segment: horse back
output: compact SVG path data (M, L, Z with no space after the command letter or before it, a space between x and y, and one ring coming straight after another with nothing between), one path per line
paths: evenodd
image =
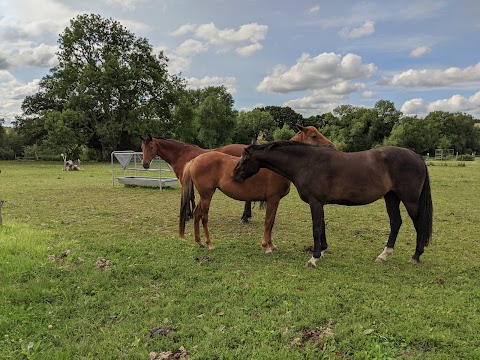
M215 151L211 151L204 154L197 156L190 166L190 172L196 188L201 193L213 193L214 189L218 188L228 196L238 200L247 201L263 201L274 194L280 194L282 197L289 193L290 185L290 181L275 173L266 169L262 169L256 174L242 183L235 182L232 177L233 171L238 162L239 158L231 155Z
M363 205L374 201L382 197L390 191L404 194L413 193L418 196L426 175L425 165L420 156L407 149L396 147L383 147L365 151L349 153L332 150L321 150L309 149L312 153L311 161L306 163L296 177L295 183L299 185L302 198L308 199L309 193L324 203L332 203L348 205Z
M232 144L224 146L223 146L212 150L233 156L240 157L242 156L244 150L248 145L240 144Z

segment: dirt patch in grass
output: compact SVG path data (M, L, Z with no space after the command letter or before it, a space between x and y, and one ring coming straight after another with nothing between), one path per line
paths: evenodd
M319 349L323 349L324 343L324 339L329 338L333 338L334 336L333 328L334 322L331 320L329 320L326 327L322 327L313 329L305 329L300 333L298 337L294 338L291 343L291 345L296 346L304 347L310 344Z
M154 352L150 352L149 355L149 359L152 360L184 360L188 359L188 354L184 347L182 345L178 350L174 352L168 351L158 353Z
M197 257L195 260L200 263L208 262L212 262L213 261L213 257L212 257L208 255L204 255Z
M150 337L152 338L157 335L166 336L172 331L172 328L170 326L166 325L162 326L156 327L150 330Z

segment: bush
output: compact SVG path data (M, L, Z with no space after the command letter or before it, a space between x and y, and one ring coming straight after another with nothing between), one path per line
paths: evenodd
M288 125L289 124L284 124L282 128L276 128L273 133L273 137L275 141L282 140L288 140L294 136L295 135L295 131L291 129Z
M15 158L15 154L13 150L14 149L4 148L0 148L0 159L3 160L12 160Z
M464 155L459 155L457 159L459 161L474 161L475 159L474 155L468 154L462 154Z

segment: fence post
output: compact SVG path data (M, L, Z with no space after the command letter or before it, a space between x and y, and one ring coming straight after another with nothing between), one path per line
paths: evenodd
M0 227L2 224L2 207L4 203L4 200L0 199Z

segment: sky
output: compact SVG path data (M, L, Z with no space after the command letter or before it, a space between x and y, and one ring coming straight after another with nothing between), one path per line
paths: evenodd
M351 0L321 1L298 0L83 0L0 0L0 116L8 127L17 115L21 115L21 104L24 98L37 92L39 82L57 63L58 37L77 15L93 13L118 21L138 37L145 37L156 51L162 51L169 58L168 71L185 79L191 88L224 85L233 96L235 109L247 111L260 106L288 106L306 117L327 112L342 104L371 107L379 100L390 100L406 115L424 116L433 111L466 112L480 120L480 2L476 0L355 1Z

